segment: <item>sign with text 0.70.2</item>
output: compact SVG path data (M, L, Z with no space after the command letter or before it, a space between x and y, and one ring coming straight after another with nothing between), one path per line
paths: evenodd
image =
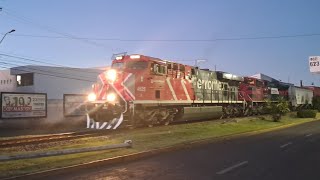
M320 56L310 56L309 58L309 62L310 72L315 73L320 73Z

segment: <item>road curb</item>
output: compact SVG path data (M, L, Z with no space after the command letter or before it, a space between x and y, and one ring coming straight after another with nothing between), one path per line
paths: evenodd
M187 149L192 147L199 146L210 143L224 140L228 140L238 138L250 136L287 128L307 123L315 122L320 120L320 118L316 120L312 120L305 122L292 123L286 125L251 131L244 132L228 135L211 138L193 141L181 143L179 144L167 147L154 149L131 154L98 160L86 163L79 164L65 167L58 168L42 171L26 174L18 176L4 178L5 180L14 179L41 179L47 176L51 176L58 175L64 173L69 173L77 171L84 169L94 168L102 166L113 165L132 161L150 157L161 153L165 153L174 151L178 150Z

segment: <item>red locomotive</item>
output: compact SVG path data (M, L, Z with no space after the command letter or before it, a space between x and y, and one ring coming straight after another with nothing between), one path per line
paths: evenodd
M115 129L122 123L129 125L146 125L151 126L159 124L168 124L173 121L224 117L232 115L239 116L247 113L255 106L259 106L270 93L272 91L277 94L277 89L268 87L265 81L254 78L237 76L229 73L217 71L211 71L207 69L200 69L196 67L142 55L125 55L121 56L117 56L112 62L111 68L98 76L98 82L93 85L93 93L89 94L88 115L88 127Z

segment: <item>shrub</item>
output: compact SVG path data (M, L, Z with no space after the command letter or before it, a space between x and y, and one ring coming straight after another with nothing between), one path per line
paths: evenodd
M317 110L311 110L307 109L305 110L300 110L297 112L297 116L300 118L315 118L317 113Z
M319 111L320 113L320 97L318 96L314 97L313 97L312 101L313 107L314 109Z
M273 121L277 122L280 121L282 115L286 114L285 113L290 111L288 102L283 98L281 97L280 96L277 100L277 102L273 102L270 100L266 100L266 109L270 114L273 120Z

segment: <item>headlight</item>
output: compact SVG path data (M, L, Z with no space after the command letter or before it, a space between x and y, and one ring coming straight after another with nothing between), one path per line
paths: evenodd
M116 70L112 69L111 69L107 71L106 74L106 79L111 80L109 81L114 82L116 80L116 76L117 76Z
M88 96L88 101L95 101L96 100L96 96L95 93L90 93Z
M107 101L110 102L114 102L116 98L116 95L112 93L110 94L108 94L107 97Z

